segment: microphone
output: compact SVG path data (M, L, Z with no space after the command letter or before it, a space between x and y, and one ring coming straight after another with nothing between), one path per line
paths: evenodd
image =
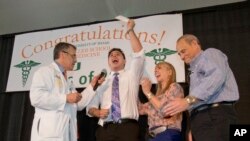
M98 79L99 80L103 77L106 77L107 73L107 70L106 69L102 69L102 70ZM98 82L98 81L97 81L93 88L94 92L100 84Z

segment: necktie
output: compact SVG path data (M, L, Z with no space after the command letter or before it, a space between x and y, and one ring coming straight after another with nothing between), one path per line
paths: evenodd
M120 119L121 115L120 106L119 91L119 82L118 73L116 73L115 72L113 81L112 86L112 108L111 106L112 113L112 117L113 121L118 121Z

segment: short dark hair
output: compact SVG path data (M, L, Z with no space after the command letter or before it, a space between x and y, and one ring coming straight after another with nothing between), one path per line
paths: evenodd
M124 59L126 60L126 58L124 52L119 48L113 48L109 51L108 56L108 58L113 51L117 51L121 53Z
M56 45L54 49L53 56L54 60L58 59L59 58L59 54L61 51L69 49L71 47L75 49L76 49L76 46L73 45L69 43L63 42L61 42L57 44Z

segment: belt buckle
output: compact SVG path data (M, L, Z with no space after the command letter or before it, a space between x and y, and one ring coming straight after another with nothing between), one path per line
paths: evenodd
M215 103L210 106L212 107L217 107L221 104L217 103Z
M156 134L153 132L149 132L149 136L152 138L155 138Z
M122 120L120 119L116 121L113 121L113 124L121 124L122 122Z
M119 124L123 123L122 122L122 119L120 119L116 122Z
M161 133L167 130L168 128L164 126L161 126L157 128L152 130L152 131L149 132L150 136L152 136L154 138L156 135Z

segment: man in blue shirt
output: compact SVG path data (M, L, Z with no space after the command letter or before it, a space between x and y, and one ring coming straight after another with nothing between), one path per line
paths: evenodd
M234 103L239 100L239 96L238 87L234 76L232 71L229 66L227 56L219 50L214 48L210 48L203 51L201 47L200 43L197 37L191 34L187 34L180 37L177 41L176 49L178 53L181 58L186 64L190 65L189 72L190 70L190 80L189 95L182 99L173 100L172 102L167 105L165 111L171 115L173 115L182 111L189 110L190 114L190 119L192 135L195 141L210 141L214 140L219 141L229 141L229 125L237 123L237 117L236 112L234 107Z

